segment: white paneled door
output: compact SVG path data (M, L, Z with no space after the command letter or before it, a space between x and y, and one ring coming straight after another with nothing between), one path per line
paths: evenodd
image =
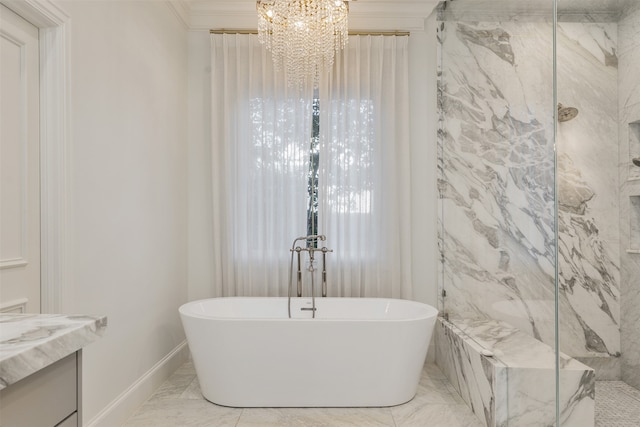
M23 311L35 313L40 311L40 209L39 120L39 29L0 4L0 241L0 311Z

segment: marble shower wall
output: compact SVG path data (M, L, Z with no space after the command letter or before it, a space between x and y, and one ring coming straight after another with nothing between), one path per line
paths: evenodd
M483 22L441 21L438 35L440 43L439 96L440 117L439 148L441 223L440 245L443 255L442 286L446 293L441 306L451 319L501 319L553 347L554 339L554 290L555 260L554 221L553 62L552 24L545 22ZM581 109L578 118L559 125L558 159L560 320L561 350L574 357L608 357L620 353L619 312L619 255L617 175L618 154L616 24L566 23L558 29L559 102Z
M615 378L620 376L618 358L602 359L602 356L620 356L620 250L619 223L615 216L619 212L618 181L618 75L617 42L618 29L616 23L559 23L558 28L557 63L558 69L558 100L564 104L576 106L581 112L575 119L558 125L558 141L559 265L561 291L569 304L560 309L561 350L571 355L586 358L585 362L598 368L601 378ZM570 339L579 335L583 340Z
M640 221L640 168L631 163L631 158L640 156L640 72L640 2L624 13L619 23L619 102L620 166L621 189L620 194L621 263L621 292L622 296L621 313L622 361L621 365L622 375L625 381L636 388L640 388Z

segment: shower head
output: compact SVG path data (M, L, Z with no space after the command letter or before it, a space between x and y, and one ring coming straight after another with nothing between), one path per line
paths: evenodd
M563 122L568 121L574 118L578 115L578 109L573 107L565 107L561 104L559 102L558 107L558 120L559 122Z
M632 163L636 166L640 167L640 157L637 157L632 159Z

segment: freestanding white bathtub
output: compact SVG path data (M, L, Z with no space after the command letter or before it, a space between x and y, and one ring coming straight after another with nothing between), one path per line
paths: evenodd
M316 298L316 319L311 319L311 312L300 309L312 307L309 298L292 298L292 319L287 316L287 298L250 298L236 297L208 299L186 303L179 310L203 395L207 400L220 405L236 407L374 407L398 405L411 400L415 395L437 314L437 309L421 303L397 299L333 298Z

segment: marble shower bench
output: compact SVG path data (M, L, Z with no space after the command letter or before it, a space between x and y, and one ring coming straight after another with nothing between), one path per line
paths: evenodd
M0 426L21 426L38 427L42 426L75 427L82 425L81 408L81 380L82 348L102 336L107 324L106 316L77 316L42 314L0 314Z
M503 426L517 427L536 426L554 426L556 415L555 396L556 392L555 369L555 354L552 348L504 322L486 319L482 320L452 319L452 322L439 318L434 331L436 354L436 363L479 419L488 427ZM595 420L595 377L594 370L576 360L560 354L560 424L564 427L593 427Z

